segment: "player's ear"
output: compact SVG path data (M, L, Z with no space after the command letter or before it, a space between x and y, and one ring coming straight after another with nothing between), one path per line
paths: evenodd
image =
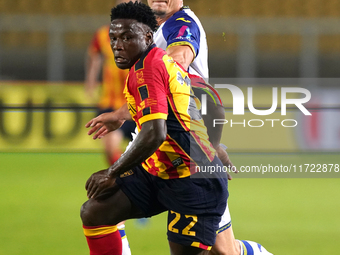
M153 42L153 33L150 31L149 30L146 34L146 41L148 46L152 44Z

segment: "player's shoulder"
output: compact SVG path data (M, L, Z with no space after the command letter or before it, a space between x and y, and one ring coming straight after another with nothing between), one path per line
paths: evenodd
M147 54L144 61L145 63L145 65L149 66L156 67L163 62L163 56L166 55L166 52L162 49L158 47L154 44Z
M162 65L163 61L163 57L166 53L163 49L159 48L154 44L140 57L140 58L136 63L134 66L133 71L136 72L140 70L144 70L146 71L148 70L152 71L156 68L158 68Z
M184 25L188 27L196 27L197 25L194 13L187 7L183 7L183 8L174 14L173 16L169 18L165 24L163 29L171 28L176 27L181 27Z

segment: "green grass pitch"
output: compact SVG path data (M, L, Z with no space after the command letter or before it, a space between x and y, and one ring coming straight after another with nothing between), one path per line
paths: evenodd
M80 206L86 199L84 184L92 172L105 168L104 157L99 153L2 153L0 155L0 254L11 255L60 255L89 254L86 241L83 235L79 213ZM338 254L340 249L338 240L340 236L340 178L239 178L235 177L229 184L230 196L229 205L233 221L233 227L236 238L257 241L276 255ZM128 221L126 229L133 255L160 254L169 254L166 238L166 215L162 214L150 220L144 228L135 221ZM298 156L287 154L277 155L253 154L230 154L235 165L259 164L264 157L271 163L277 162L287 164L292 162L313 163L340 163L340 154L302 154Z

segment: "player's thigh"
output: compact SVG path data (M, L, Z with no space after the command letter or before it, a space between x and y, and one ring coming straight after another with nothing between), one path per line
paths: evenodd
M173 242L169 241L169 244L171 255L205 255L209 254L209 251L205 250L195 247L190 246L186 246Z
M93 197L84 203L81 209L81 217L84 225L88 226L109 225L115 225L124 220L132 218L136 218L143 217L143 212L131 203L129 199L117 184L115 187L107 190L95 199Z

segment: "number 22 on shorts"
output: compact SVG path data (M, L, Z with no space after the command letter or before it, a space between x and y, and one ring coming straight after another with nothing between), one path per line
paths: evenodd
M197 222L197 216L195 215L183 215L187 218L192 218L192 221L182 230L182 234L184 235L191 236L196 236L196 232L194 231L190 231L190 230ZM180 219L181 218L181 214L173 211L170 211L171 214L175 214L175 218L170 222L168 226L168 230L175 233L179 233L179 229L173 227Z

